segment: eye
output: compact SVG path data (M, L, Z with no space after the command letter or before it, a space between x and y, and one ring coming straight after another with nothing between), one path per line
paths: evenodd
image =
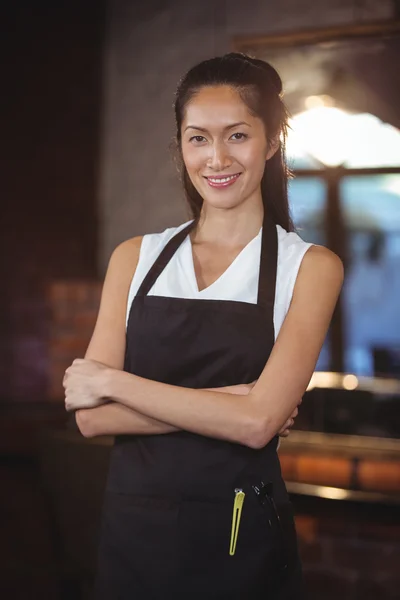
M194 136L189 139L189 142L195 141L196 143L200 143L205 140L204 136L198 135Z
M240 137L235 138L238 141L240 141L248 138L248 135L244 133L240 132L236 132L231 136L233 139L235 135L236 136L242 136Z

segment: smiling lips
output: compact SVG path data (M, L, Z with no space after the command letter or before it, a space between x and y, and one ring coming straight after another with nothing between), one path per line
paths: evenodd
M224 188L229 186L233 184L239 177L241 173L237 173L237 174L221 177L205 177L208 183L211 187L218 188Z

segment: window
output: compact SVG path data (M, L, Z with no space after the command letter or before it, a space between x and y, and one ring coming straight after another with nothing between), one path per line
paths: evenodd
M309 110L292 118L287 145L289 164L296 176L289 184L289 199L293 218L299 235L306 241L328 246L345 260L346 276L337 311L340 317L333 321L317 364L317 370L331 370L335 355L341 354L341 370L359 375L390 375L400 377L400 131L369 114L350 114L330 106L314 106ZM341 328L341 335L331 335L334 328Z

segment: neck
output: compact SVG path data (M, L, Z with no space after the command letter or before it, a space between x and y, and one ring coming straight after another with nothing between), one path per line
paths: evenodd
M264 211L262 201L249 206L243 205L230 209L221 209L209 206L204 203L198 224L192 234L192 240L198 243L217 243L222 245L231 247L244 246L252 239L257 236L263 223Z

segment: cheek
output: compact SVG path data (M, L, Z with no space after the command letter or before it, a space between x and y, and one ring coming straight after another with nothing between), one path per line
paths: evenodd
M238 159L245 168L256 176L260 176L261 177L265 167L265 155L262 148L258 146L248 146L247 148L243 148L241 155Z
M185 147L182 151L183 160L186 167L189 173L195 171L199 169L203 166L204 162L204 152L202 152L200 148Z

